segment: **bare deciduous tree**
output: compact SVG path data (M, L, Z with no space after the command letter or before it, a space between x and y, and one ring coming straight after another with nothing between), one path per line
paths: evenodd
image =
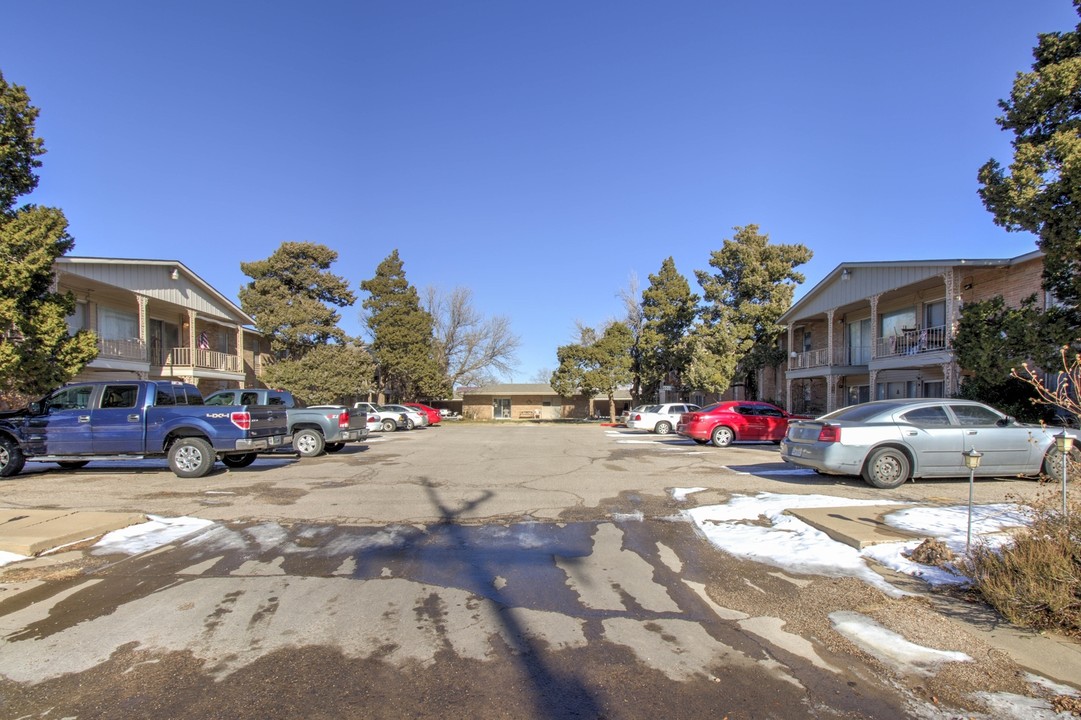
M447 293L438 288L429 286L424 295L425 308L434 319L435 346L433 353L452 385L481 385L509 375L517 363L516 355L521 339L513 333L509 318L502 316L485 317L473 306L471 289L458 287Z

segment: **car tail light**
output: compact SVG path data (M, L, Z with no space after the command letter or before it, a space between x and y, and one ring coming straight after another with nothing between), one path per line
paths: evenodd
M348 410L343 410L339 416L338 421L339 428L348 428L350 419L350 416Z
M642 418L641 414L636 414L632 419L635 421L640 421L643 419Z
M840 442L841 430L840 426L830 425L827 424L822 426L818 438L818 442Z
M250 430L251 424L251 416L249 412L245 411L238 411L230 413L230 419L232 423L240 429L246 431Z
M369 423L378 422L378 418L374 415L368 415L367 418L367 422Z

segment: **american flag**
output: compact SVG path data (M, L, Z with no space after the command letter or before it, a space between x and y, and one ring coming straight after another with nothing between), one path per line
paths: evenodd
M198 349L208 350L210 346L209 345L209 340L206 331L199 332L198 341Z

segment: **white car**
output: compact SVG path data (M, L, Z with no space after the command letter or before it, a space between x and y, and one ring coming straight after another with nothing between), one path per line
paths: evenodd
M661 435L670 434L678 423L682 413L699 410L699 405L687 403L667 403L646 406L636 409L630 413L626 423L628 428L646 430Z
M380 406L382 410L403 414L406 418L406 429L411 430L417 427L425 427L430 423L427 414L411 407L395 404L388 404Z

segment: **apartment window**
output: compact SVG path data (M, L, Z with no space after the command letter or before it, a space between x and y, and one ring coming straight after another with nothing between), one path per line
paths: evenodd
M924 328L939 328L946 326L946 304L945 300L924 304Z
M914 306L906 308L882 313L880 317L880 337L886 338L892 336L902 336L904 330L914 330L916 323L916 314Z
M72 314L67 317L67 322L69 334L74 335L87 327L86 320L86 309L87 307L85 302L77 302Z
M98 333L104 339L117 340L139 338L137 314L109 308L99 308L98 315Z
M942 381L923 382L923 397L928 398L944 398L944 382Z

